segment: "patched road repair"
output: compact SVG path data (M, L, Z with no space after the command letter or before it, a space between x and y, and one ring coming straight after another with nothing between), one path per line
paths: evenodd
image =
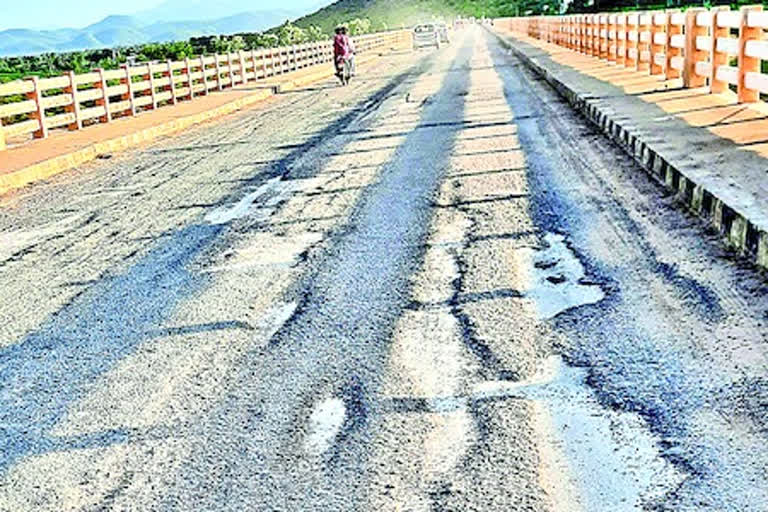
M666 510L765 511L768 500L768 285L754 268L740 260L621 151L577 114L487 31L476 26L459 33L448 48L385 56L343 90L330 81L283 94L276 101L80 168L0 198L0 511L125 510L438 510L605 511Z

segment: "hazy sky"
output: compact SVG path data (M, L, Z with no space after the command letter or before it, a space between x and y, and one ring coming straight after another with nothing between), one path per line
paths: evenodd
M161 4L165 0L132 0L128 2L111 2L104 0L0 0L0 30L11 28L30 28L34 29L63 28L81 28L98 21L111 14L132 14ZM323 2L319 0L252 0L253 10L286 9L302 9L315 6ZM334 0L329 0L325 3L330 4Z

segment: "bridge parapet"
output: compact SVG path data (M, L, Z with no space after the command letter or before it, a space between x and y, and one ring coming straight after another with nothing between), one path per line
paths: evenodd
M111 122L118 118L135 116L144 112L170 106L242 84L259 81L312 66L333 62L333 42L328 41L210 56L203 56L176 61L143 63L114 70L97 69L85 74L66 73L62 76L47 78L33 77L0 85L0 152L7 148L7 140L30 138L47 138L51 130L61 129L76 130ZM354 37L358 53L364 54L409 47L410 34L404 31L392 31Z
M765 37L765 31L768 27L768 13L759 5L742 7L739 11L732 11L727 7L717 7L710 10L693 8L683 13L678 10L620 13L585 14L564 16L505 18L496 21L498 28L558 45L577 52L666 79L682 78L684 88L706 87L712 94L733 93L739 103L755 103L761 101L761 95L768 94L768 65L768 41Z

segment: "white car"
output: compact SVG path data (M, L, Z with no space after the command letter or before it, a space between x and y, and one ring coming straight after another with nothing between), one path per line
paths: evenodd
M413 41L414 49L418 49L426 47L434 47L439 49L441 45L440 31L437 25L433 23L429 23L416 26L413 31Z

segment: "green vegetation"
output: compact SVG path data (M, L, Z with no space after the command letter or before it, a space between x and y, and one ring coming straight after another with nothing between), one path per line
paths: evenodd
M413 25L423 21L437 19L449 21L458 16L481 18L511 16L531 10L536 13L545 12L559 12L561 0L373 0L342 0L296 21L298 26L317 25L324 31L328 31L338 24L354 18L368 19L374 29L379 30Z

